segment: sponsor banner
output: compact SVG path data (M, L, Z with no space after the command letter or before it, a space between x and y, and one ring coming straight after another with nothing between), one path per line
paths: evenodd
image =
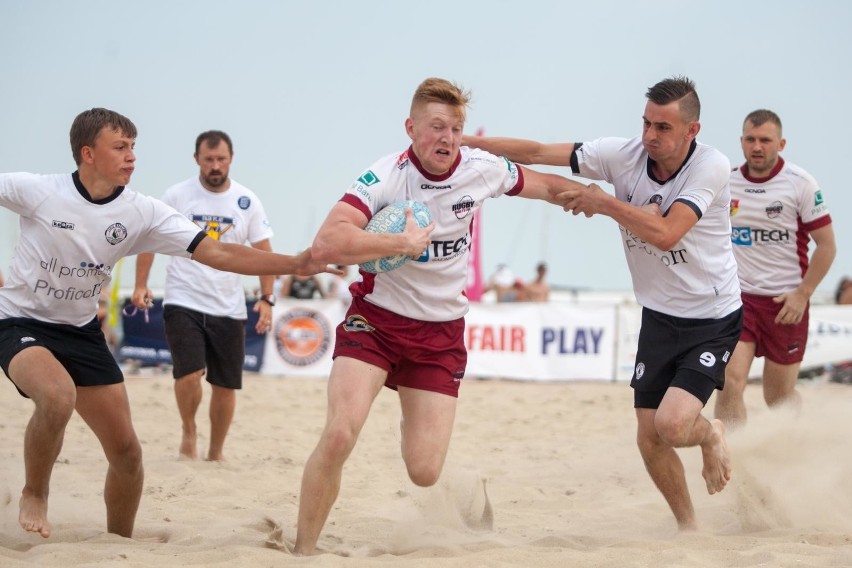
M852 306L842 305L812 305L810 309L808 342L801 366L802 370L820 367L844 361L852 360ZM618 359L616 371L616 380L629 382L632 376L641 321L641 307L635 304L619 305L618 314ZM755 358L749 374L750 378L758 379L762 377L764 358Z
M271 333L266 334L265 357L260 371L265 374L278 375L291 375L327 377L331 368L335 329L346 313L342 303L336 300L299 300L281 298L273 309L273 323Z
M641 319L641 307L633 303L616 302L586 303L536 303L472 304L466 319L465 340L468 351L467 377L530 380L613 380L628 382L632 376ZM273 327L270 333L258 336L254 330L257 315L252 310L253 302L248 303L249 317L246 326L246 369L273 375L296 375L326 378L331 368L335 327L344 319L345 309L338 300L280 300L273 310ZM852 306L816 305L811 307L809 337L802 370L852 360ZM158 298L149 313L147 324L142 312L123 317L124 340L117 356L118 360L137 359L144 365L171 364L171 358L162 330L162 303ZM749 376L757 378L762 374L763 358L756 359Z
M468 350L467 376L478 377L543 380L612 380L615 359L616 329L616 309L614 305L583 306L575 304L547 303L473 304L466 319L465 340Z
M595 380L612 380L615 357L615 332L616 310L615 305L583 306L571 304L520 303L516 304L472 304L466 319L465 340L468 351L467 377L547 380L588 379ZM315 376L326 377L330 371L335 329L346 313L339 302L328 300L282 301L275 307L273 328L275 332L267 338L264 363L261 370L265 374Z
M128 297L124 299L121 313L122 341L115 358L120 362L131 360L137 361L143 366L172 365L172 357L164 334L162 298L155 298L152 307L144 311L137 310L131 303ZM258 316L253 310L255 301L246 301L247 310L244 370L251 371L260 371L262 365L265 336L257 333L255 329Z

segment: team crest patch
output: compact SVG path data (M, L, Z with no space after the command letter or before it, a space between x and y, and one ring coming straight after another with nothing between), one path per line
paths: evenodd
M369 324L363 316L357 314L353 314L347 318L346 322L342 324L345 331L350 332L370 332L375 330L375 327Z
M283 315L275 324L275 338L277 351L284 361L292 365L302 367L312 365L321 359L328 351L330 344L330 326L327 320L321 313L307 309L292 309Z
M637 380L640 380L644 374L645 370L645 364L641 361L636 367L635 371L635 375Z
M127 229L120 223L114 223L108 227L105 233L106 240L112 245L116 245L126 239L127 235Z
M247 196L240 196L238 199L238 205L240 209L245 210L249 208L251 203L251 199Z
M734 216L738 213L739 205L739 199L731 199L730 204L730 216Z

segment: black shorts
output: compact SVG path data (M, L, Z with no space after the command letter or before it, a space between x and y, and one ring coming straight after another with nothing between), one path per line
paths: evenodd
M82 327L65 324L50 323L28 318L20 318L0 319L0 365L8 378L9 365L14 356L26 348L37 346L43 347L50 351L68 372L77 387L83 387L116 384L124 381L123 373L109 349L97 318ZM18 389L23 396L28 396Z
M164 306L163 312L164 330L173 361L173 377L177 379L206 368L206 380L211 384L230 389L242 389L242 373L245 356L245 321L227 317L213 316L180 306L170 304Z
M634 407L639 408L658 408L668 388L674 386L684 389L706 404L715 389L721 390L724 385L724 371L739 338L742 326L743 308L719 319L680 318L643 308L641 326L634 373L631 382L634 392Z

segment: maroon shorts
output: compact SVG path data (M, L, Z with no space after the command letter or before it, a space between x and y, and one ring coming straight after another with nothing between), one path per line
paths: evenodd
M336 329L336 341L333 357L345 356L375 365L388 371L385 386L394 389L400 386L436 392L457 397L460 384L466 370L467 353L464 343L464 318L443 322L421 321L402 316L372 304L360 297L354 297L344 320Z
M806 346L808 334L809 306L805 310L802 320L797 324L793 325L785 324L776 324L774 320L783 305L774 302L771 296L762 296L743 293L742 298L744 309L743 327L739 341L755 343L757 357L764 357L778 364L788 365L802 362Z

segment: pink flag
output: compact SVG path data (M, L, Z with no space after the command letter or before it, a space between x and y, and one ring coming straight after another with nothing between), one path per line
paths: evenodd
M483 212L481 208L472 217L470 230L472 243L471 242L466 284L465 293L470 301L480 301L482 295L484 290L484 283L482 273L481 250L480 238L481 236L481 218ZM481 127L476 131L476 136L482 136L485 130Z

